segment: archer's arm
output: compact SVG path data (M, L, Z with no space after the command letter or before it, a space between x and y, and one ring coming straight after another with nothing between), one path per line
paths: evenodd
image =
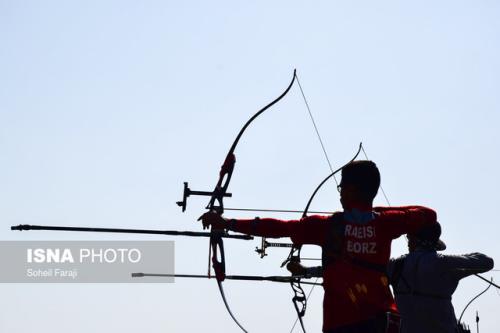
M290 237L294 233L301 221L299 220L282 220L270 218L260 218L259 217L252 219L225 219L226 223L227 229L233 231L250 235L272 238Z
M244 219L227 219L227 225L229 230L246 234L271 238L290 237L295 244L313 244L320 245L324 243L327 230L326 216L310 216L299 220L284 220L268 218L258 218L246 220Z
M214 213L206 213L200 218L203 222L204 227L207 228L210 226L217 229L227 229L233 231L250 235L272 238L290 237L295 244L315 244L320 245L324 243L327 232L328 223L327 225L328 216L311 216L298 220L282 220L270 218L240 219L226 219Z
M446 267L446 273L450 274L458 279L461 279L473 274L482 273L486 272L492 269L494 265L493 259L481 253L469 253L471 254L457 255L444 255L440 258L444 263L444 267Z
M375 207L374 211L380 214L380 218L384 226L384 230L392 240L404 234L411 233L415 233L423 227L437 222L437 215L435 211L429 208L421 206L403 206L401 207Z

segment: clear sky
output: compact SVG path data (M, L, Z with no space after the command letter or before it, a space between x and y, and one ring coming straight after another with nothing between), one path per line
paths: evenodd
M11 233L10 225L22 223L64 225L202 230L195 218L204 212L205 200L196 198L189 202L188 211L182 214L174 202L181 198L183 181L189 181L193 189L210 190L216 182L220 164L241 126L257 110L281 93L296 68L333 165L340 166L352 157L360 140L381 169L383 186L392 205L421 204L436 209L450 253L484 252L500 262L498 207L500 123L500 3L495 1L64 1L0 1L0 238L4 240L158 239L162 237L79 234L47 232ZM177 281L170 285L0 285L0 331L12 333L43 332L167 332L238 331L222 305L215 281ZM227 206L302 209L315 186L329 171L299 91L295 86L285 98L253 124L237 147L237 163L230 189L234 197L226 201ZM236 316L250 332L288 332L295 319L289 285L229 282L225 283L227 297ZM287 251L274 248L263 261L253 251L258 242L226 241L228 274L287 274L279 266ZM208 245L206 239L176 238L176 272L205 274ZM475 302L464 318L472 326L475 310L479 310L482 332L498 332L499 293L490 291ZM322 290L317 287L312 294L305 320L310 332L321 332ZM463 280L453 300L458 314L471 297L486 286L477 278ZM335 210L341 209L333 182L320 192L312 209ZM398 239L393 248L394 256L405 252L404 241ZM304 254L319 255L319 249L310 248ZM256 215L229 213L225 216L252 216ZM278 214L285 219L296 215ZM376 203L386 204L381 196Z

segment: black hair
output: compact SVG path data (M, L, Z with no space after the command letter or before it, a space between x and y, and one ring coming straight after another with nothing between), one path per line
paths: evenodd
M369 160L361 160L357 161L354 161L345 166L342 170L342 178L340 186L352 185L357 190L360 200L367 202L372 202L376 195L381 182L380 177L380 173L375 163Z

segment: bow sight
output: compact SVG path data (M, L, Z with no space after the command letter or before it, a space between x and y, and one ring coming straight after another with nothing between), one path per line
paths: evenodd
M188 186L188 182L184 182L183 198L182 201L177 201L176 204L182 208L182 212L185 212L187 204L187 198L191 196L192 195L202 196L215 197L232 197L232 193L227 193L225 192L221 189L216 189L216 190L212 192L206 191L197 191L191 190Z

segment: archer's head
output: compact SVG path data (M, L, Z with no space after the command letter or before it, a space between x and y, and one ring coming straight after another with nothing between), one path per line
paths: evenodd
M424 227L416 233L407 235L408 245L408 249L410 253L418 249L429 250L442 251L446 249L446 245L440 238L442 232L440 223L437 222Z
M362 209L371 209L373 205L373 201L378 191L380 184L380 173L376 165L373 161L365 160L359 160L350 163L342 169L342 178L339 185L340 199L344 210L347 210L355 208Z

